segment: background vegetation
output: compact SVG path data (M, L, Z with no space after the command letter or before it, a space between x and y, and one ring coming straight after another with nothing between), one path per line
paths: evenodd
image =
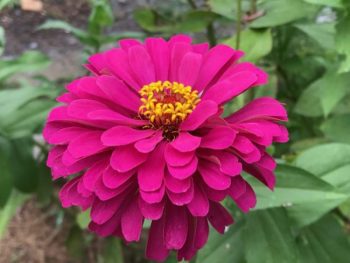
M223 237L212 230L209 242L193 261L200 263L232 262L243 263L296 263L348 263L350 256L350 0L212 0L202 1L188 0L152 1L142 6L132 7L133 19L138 26L132 31L127 28L113 32L113 26L123 21L118 21L108 0L91 0L87 24L83 27L77 27L61 20L47 20L32 31L63 30L71 34L82 44L81 55L82 62L91 54L115 44L118 39L129 37L142 39L149 35L167 37L180 32L192 35L197 42L207 41L212 45L224 43L247 52L244 60L253 61L269 73L270 81L268 85L253 90L233 100L225 110L226 114L234 111L253 99L262 96L276 97L286 105L290 120L287 124L290 134L289 143L268 149L278 161L276 190L272 193L258 182L249 178L258 196L258 206L249 214L241 214L232 202L225 203L237 221ZM62 79L48 79L42 74L51 62L47 54L32 49L14 57L3 56L0 60L0 235L6 235L8 225L16 211L31 199L40 210L48 211L53 231L69 233L63 239L69 254L69 262L148 262L143 259L144 240L138 245L133 244L127 247L117 239L100 239L86 232L88 214L74 209L62 210L57 201L57 189L63 182L52 182L49 171L45 165L48 149L40 135L43 124L49 110L56 105L54 98L63 91L63 85L80 73L74 72ZM0 0L0 13L18 8L16 1ZM12 42L6 42L5 30L0 26L0 56ZM24 262L12 255L6 262ZM177 262L172 256L167 262ZM92 255L86 251L94 250Z

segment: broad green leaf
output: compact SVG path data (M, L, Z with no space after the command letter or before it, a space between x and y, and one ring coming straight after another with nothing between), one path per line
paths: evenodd
M4 206L10 196L13 186L13 180L11 174L11 168L9 163L11 158L10 159L11 143L2 137L0 137L0 172L1 170L0 177L0 208Z
M259 10L264 10L265 14L250 24L250 27L255 28L261 28L272 27L281 25L289 23L314 14L315 10L318 10L314 6L307 3L303 2L303 0L268 0L270 1L265 1L259 6Z
M343 5L342 0L304 0L305 2L313 4L322 5L333 7L337 7L339 8L343 7Z
M101 256L101 260L98 262L105 263L122 263L124 262L123 257L123 252L120 240L114 237L106 239L102 253L100 256Z
M134 11L133 15L136 22L144 29L151 32L156 30L156 15L153 10L148 8L143 8L145 9L139 9Z
M270 29L262 30L257 30L247 29L241 32L241 38L240 45L239 49L244 51L246 55L242 58L247 61L256 61L263 57L271 52L272 46L272 37ZM225 43L233 48L237 47L236 46L236 35L225 41Z
M328 50L333 50L335 47L335 24L333 23L324 23L322 24L299 24L295 25L297 28L305 33L311 38L317 42L320 46Z
M329 142L329 140L325 138L321 137L316 137L314 138L310 138L299 140L295 142L291 145L291 150L294 152L300 152L312 147Z
M345 114L343 115L336 115L328 119L322 124L321 129L327 138L328 138L334 141L339 142L350 143L350 114Z
M208 0L208 4L210 8L210 10L227 18L232 19L236 19L236 15L237 11L236 6L237 8L236 0ZM248 10L250 6L250 0L242 0L242 10L248 11Z
M3 28L3 27L0 26L0 56L1 56L4 50L6 41L5 36L5 32Z
M299 250L301 257L301 263L348 263L350 256L350 244L346 234L339 223L333 215L327 215L319 221L302 230L297 241Z
M77 225L82 229L86 229L87 228L90 221L90 210L85 210L87 211L83 211L78 214L76 218Z
M18 207L22 205L24 202L29 196L14 191L8 201L4 207L0 209L0 240L6 230L6 228L13 215L14 215Z
M277 183L273 193L263 185L255 180L249 179L257 195L257 210L276 207L286 207L290 218L298 225L307 225L317 220L326 213L346 200L349 196L337 190L331 185L312 174L306 171L296 167L285 165L279 165L276 171L276 177Z
M0 69L1 67L0 76L0 82L7 78L16 73L23 72L30 72L40 70L47 67L50 63L50 61L47 56L46 56L40 52L36 51L26 51L26 52L22 54L22 55L15 59L7 60L0 60Z
M298 255L296 245L292 233L288 216L283 208L271 209L251 212L247 217L247 221L243 233L243 238L245 246L245 255L248 263L294 263L298 261ZM230 262L236 262L235 260Z
M212 22L218 17L215 13L207 11L199 10L194 10L186 13L181 17L178 18L179 22L176 23L173 29L174 33L179 32L199 32L204 30L208 24Z
M324 180L344 191L349 197L350 193L348 190L350 186L350 145L346 144L335 143L331 143L313 147L313 148L307 150L298 156L295 162L297 166L302 168L318 176Z
M345 59L342 63L341 68L340 66L339 72L349 72L350 70L350 36L349 32L350 24L350 15L348 14L347 16L340 21L339 22L336 27L336 37L335 35L336 48L339 53L345 55Z
M229 227L231 228L223 235L219 234L215 230L211 229L208 242L198 253L196 260L197 263L230 263L234 262L245 263L243 251L243 232L244 222L240 221Z
M298 113L307 116L313 117L320 116L322 112L326 117L349 92L348 86L350 79L350 73L338 74L332 70L330 70L323 76L319 79L314 82L306 89L304 91L299 98L294 110ZM319 111L321 107L322 111Z

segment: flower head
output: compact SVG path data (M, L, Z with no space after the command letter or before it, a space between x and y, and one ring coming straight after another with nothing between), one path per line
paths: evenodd
M278 101L267 97L254 100L228 117L222 117L224 104L250 88L267 83L267 75L251 63L238 61L243 53L221 44L209 50L208 44L192 44L189 36L177 35L166 41L160 38L147 38L144 44L134 40L122 40L119 47L91 56L87 67L93 74L78 79L66 86L68 92L57 98L63 105L53 109L49 115L44 131L45 140L54 146L50 152L47 163L50 168L54 179L75 174L74 178L67 182L59 193L63 207L79 206L83 209L91 208L89 229L101 236L119 236L128 242L139 241L144 219L152 220L146 252L147 257L160 261L165 259L171 250L177 250L178 259L190 259L207 241L210 223L218 232L224 233L225 227L233 223L232 217L220 203L228 195L245 213L255 206L256 198L253 189L240 175L244 171L255 177L272 189L275 183L273 171L276 165L274 159L264 149L274 142L287 142L289 133L279 122L288 120L286 111Z

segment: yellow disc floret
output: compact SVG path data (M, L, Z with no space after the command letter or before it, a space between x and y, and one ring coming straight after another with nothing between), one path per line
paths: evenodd
M177 125L187 117L194 109L199 102L198 91L196 90L192 90L192 86L186 86L177 82L163 81L156 81L142 87L142 88L139 92L141 96L141 100L142 104L139 108L139 114L144 118L150 120L150 123L156 128L171 125Z

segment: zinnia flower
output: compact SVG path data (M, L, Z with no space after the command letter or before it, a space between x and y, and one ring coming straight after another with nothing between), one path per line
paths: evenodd
M171 250L177 250L178 259L189 260L207 241L210 223L218 232L224 233L226 227L233 223L232 215L219 203L229 195L242 211L247 212L256 205L256 199L253 189L240 175L244 171L255 177L272 189L275 184L274 170L276 165L274 160L264 149L274 142L287 142L289 133L279 122L287 120L286 110L277 100L267 97L256 99L226 118L222 117L224 105L248 89L267 83L267 74L249 62L237 62L244 53L221 44L209 50L208 44L191 44L191 37L178 35L167 41L160 38L147 38L144 43L133 40L122 40L119 47L91 56L87 68L92 72L91 76L82 77L67 85L67 92L56 99L64 105L53 109L49 115L44 131L44 136L48 143L54 145L49 154L47 164L51 168L54 179L75 175L61 190L59 194L63 207L78 206L84 210L91 208L89 229L101 236L119 236L127 242L139 240L145 218L151 221L146 252L148 258L160 261L165 260Z

